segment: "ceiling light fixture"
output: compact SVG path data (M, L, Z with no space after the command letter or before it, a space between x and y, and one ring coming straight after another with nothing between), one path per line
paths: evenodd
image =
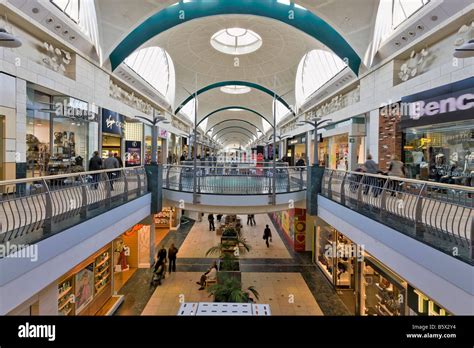
M246 86L238 85L227 85L229 86L224 86L219 89L224 93L231 94L245 94L250 92L251 90L251 88Z

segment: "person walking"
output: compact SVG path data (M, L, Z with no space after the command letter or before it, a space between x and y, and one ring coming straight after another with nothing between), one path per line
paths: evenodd
M267 247L268 249L269 247L269 240L271 241L272 236L271 231L268 224L267 224L265 229L264 232L263 239L265 240Z
M378 174L380 171L378 165L373 159L372 155L370 153L367 157L367 159L364 164L365 169L366 173L371 174ZM372 190L376 198L378 194L377 191L377 187L375 187L379 185L379 182L377 178L367 177L364 180L365 187L363 192L366 196L367 195L369 191L371 186L373 187Z
M247 225L249 225L250 224L251 226L251 214L248 214L247 221Z
M255 215L253 214L251 214L251 224L252 226L256 226L255 217Z
M90 160L89 163L89 171L96 171L102 169L102 160L100 156L98 151L94 151L93 156ZM92 180L94 184L93 185L94 189L98 189L98 183L100 175L101 174L92 174Z
M209 226L209 230L211 231L215 231L214 219L214 215L212 213L208 215Z
M117 151L115 154L114 152L114 156L117 160L119 164L119 168L123 168L124 164L123 166L123 162L121 158L118 154Z
M407 175L406 174L403 162L399 160L398 156L394 155L392 155L388 173L389 176L393 176L403 178ZM395 196L397 192L399 192L401 189L402 182L394 181L392 181L392 191L393 189L391 196Z
M177 249L174 244L171 244L170 248L168 250L169 269L169 273L176 272L176 260L178 251L178 247Z
M112 169L119 168L119 164L118 160L114 157L112 152L108 152L108 158L103 161L104 170L105 169ZM115 179L116 173L111 171L106 173L108 177L111 190L114 190L113 186L113 182Z
M158 251L157 256L157 264L160 264L158 263L162 262L166 263L167 253L167 251L165 247L164 246Z

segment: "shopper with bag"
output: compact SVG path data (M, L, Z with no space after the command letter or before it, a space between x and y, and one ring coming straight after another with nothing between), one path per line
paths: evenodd
M265 241L268 248L269 248L269 240L270 242L272 240L272 236L271 231L268 224L267 224L265 229L264 232L263 238Z

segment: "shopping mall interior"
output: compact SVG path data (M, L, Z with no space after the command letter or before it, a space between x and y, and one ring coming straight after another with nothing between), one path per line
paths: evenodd
M474 2L468 0L0 0L0 316L250 316L474 316Z

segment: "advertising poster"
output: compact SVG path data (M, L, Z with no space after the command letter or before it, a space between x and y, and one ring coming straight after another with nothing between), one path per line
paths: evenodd
M125 158L125 166L128 167L138 166L141 165L141 142L139 141L125 141L125 151L126 149Z
M94 264L92 262L84 269L77 273L75 277L76 289L75 298L76 310L76 314L80 312L91 302L93 298L94 286L94 275L93 268Z

